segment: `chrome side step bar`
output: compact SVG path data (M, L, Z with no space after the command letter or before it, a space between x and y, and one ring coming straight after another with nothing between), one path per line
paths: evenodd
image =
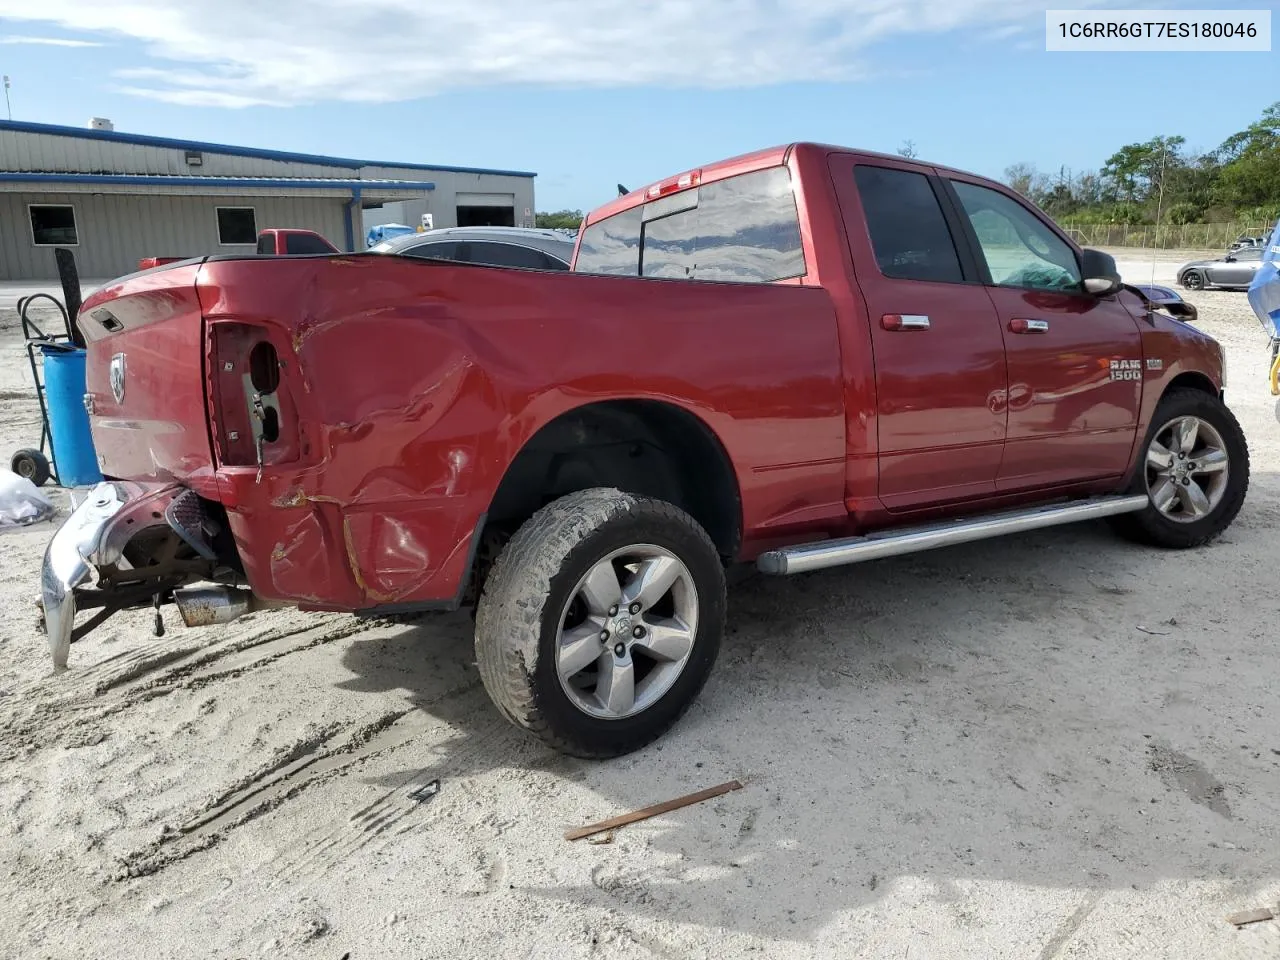
M831 567L902 555L1010 534L1144 510L1149 501L1145 494L1096 498L1061 504L874 533L866 536L830 540L798 545L764 553L757 559L757 567L763 573L779 575L799 574Z

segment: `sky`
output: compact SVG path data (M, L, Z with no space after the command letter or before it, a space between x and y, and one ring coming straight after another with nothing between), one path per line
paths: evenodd
M1044 170L1096 170L1119 146L1159 135L1183 135L1190 149L1212 149L1280 98L1277 53L1050 53L1045 51L1045 4L1017 0L502 0L244 0L145 2L141 0L0 0L0 72L10 76L12 119L83 127L92 116L111 118L117 131L371 159L537 171L538 210L591 209L615 196L617 183L632 189L699 165L774 144L808 139L892 153L910 139L919 157L998 178L1011 163L1029 162ZM1262 2L1076 0L1054 8L1263 9Z

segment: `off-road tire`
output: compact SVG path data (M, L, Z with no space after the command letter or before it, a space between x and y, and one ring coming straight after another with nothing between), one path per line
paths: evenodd
M1149 446L1160 430L1173 419L1182 416L1195 416L1209 423L1222 437L1229 459L1227 488L1221 500L1207 516L1193 522L1181 523L1168 519L1150 501L1144 510L1109 518L1113 528L1124 537L1136 542L1167 548L1184 549L1202 545L1218 535L1232 523L1242 507L1248 488L1250 464L1246 439L1235 416L1221 399L1204 391L1190 388L1176 388L1168 392L1159 403L1138 453L1138 460L1128 493L1147 494L1146 459Z
M588 760L617 757L641 748L661 736L682 716L704 685L717 655L724 627L726 606L724 569L715 546L700 525L685 512L664 501L630 495L613 488L594 488L569 494L543 507L516 532L490 571L478 605L475 636L477 662L485 688L496 706L516 725L530 731L559 752ZM562 615L579 581L594 564L614 550L637 544L654 544L670 551L686 565L698 594L698 619L693 649L681 674L664 696L640 713L620 719L599 719L575 707L562 688L557 674L556 647Z

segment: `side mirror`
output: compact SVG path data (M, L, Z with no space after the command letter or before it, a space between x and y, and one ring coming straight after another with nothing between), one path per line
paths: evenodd
M1121 279L1113 256L1091 248L1084 248L1082 260L1082 280L1084 289L1089 293L1098 296L1106 296L1117 292L1121 286Z
M1237 258L1233 255L1228 255L1223 258L1225 262L1236 262Z
M1198 312L1195 306L1185 301L1179 300L1177 301L1157 301L1155 305L1165 312L1176 318L1188 323L1195 323L1198 317Z

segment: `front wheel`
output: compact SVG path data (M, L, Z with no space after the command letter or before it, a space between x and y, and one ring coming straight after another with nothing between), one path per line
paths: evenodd
M1114 518L1113 524L1121 533L1134 540L1163 547L1184 548L1200 545L1227 529L1240 510L1248 488L1250 463L1246 439L1234 415L1219 398L1195 389L1170 390L1157 407L1131 491L1149 495L1146 509Z
M1190 290L1200 290L1204 288L1205 284L1205 279L1203 274L1196 270L1190 270L1185 274L1181 280L1181 285Z
M476 653L482 679L491 698L507 717L563 753L585 758L608 758L631 752L655 740L678 720L704 685L717 655L725 618L725 577L719 555L706 533L688 514L665 502L601 488L572 493L546 506L522 526L502 552L485 583L476 618Z

